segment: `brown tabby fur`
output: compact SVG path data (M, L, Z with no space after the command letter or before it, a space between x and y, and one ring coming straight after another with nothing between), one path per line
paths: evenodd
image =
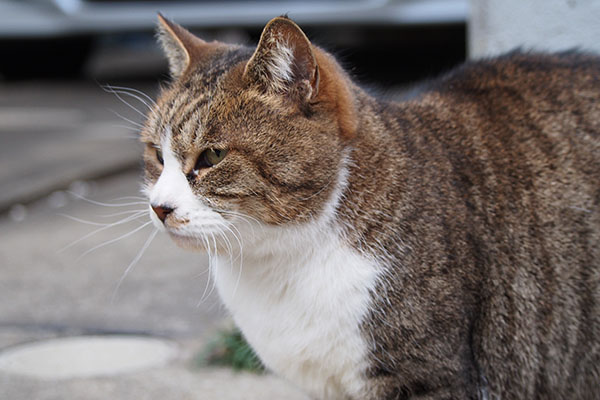
M299 224L317 217L330 197L345 153L350 153L348 184L336 214L351 246L376 258L387 271L373 292L372 310L361 328L371 349L367 378L369 399L460 399L464 398L541 399L600 399L600 57L572 52L553 55L514 53L495 59L471 62L426 85L417 98L395 104L374 99L353 84L331 56L309 42L294 22L282 17L269 22L257 50L201 41L173 23L163 20L163 44L175 52L170 57L174 83L163 92L142 136L144 143L159 144L159 134L169 124L177 137L175 150L189 172L203 149L222 146L230 150L221 168L206 170L193 188L212 205L225 209L239 209L266 224ZM282 88L264 67L271 46L282 37L295 48L294 82ZM145 153L147 181L156 181L161 170L151 145Z
M387 250L385 259L396 266L378 289L381 299L364 328L378 333L370 376L378 382L380 398L404 397L439 392L439 398L475 398L479 388L503 399L547 398L600 399L600 58L572 53L551 56L514 53L498 59L468 64L429 86L419 99L401 104L381 104L365 96L358 96L364 118L358 128L365 140L356 144L356 179L350 186L343 214L356 228L356 246ZM380 215L369 204L392 212Z

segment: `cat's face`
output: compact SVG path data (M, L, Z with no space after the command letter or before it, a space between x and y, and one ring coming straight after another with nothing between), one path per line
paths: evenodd
M318 65L310 43L295 24L282 18L273 21L266 27L258 47L254 53L247 48L203 42L178 26L162 19L162 39L175 80L161 95L154 110L150 113L141 138L146 145L144 154L146 189L155 225L165 228L179 244L195 247L211 246L207 240L256 224L273 226L304 223L318 217L327 207L336 188L344 161L344 143L349 135L344 131L346 122L340 123L339 100L328 98L333 90L332 74L327 65Z

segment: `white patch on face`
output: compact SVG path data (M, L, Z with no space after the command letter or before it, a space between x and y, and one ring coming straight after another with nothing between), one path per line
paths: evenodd
M222 217L204 204L193 192L189 182L182 169L181 163L172 150L171 143L172 139L171 130L167 128L161 140L161 149L164 162L162 173L157 181L148 191L150 206L161 206L173 209L163 225L151 208L150 213L154 224L161 230L166 230L174 237L190 242L196 241L203 245L205 235L210 233L225 222Z

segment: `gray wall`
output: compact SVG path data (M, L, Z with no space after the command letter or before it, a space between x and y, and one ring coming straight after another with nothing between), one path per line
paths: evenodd
M508 51L520 46L524 49L552 51L569 49L575 47L600 53L600 0L470 0L471 14L469 22L469 57L474 58L494 55Z

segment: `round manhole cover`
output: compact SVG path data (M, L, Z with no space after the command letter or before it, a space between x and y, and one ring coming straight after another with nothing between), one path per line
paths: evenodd
M164 365L175 357L178 349L174 343L160 339L138 336L114 336L86 336L55 339L25 344L8 349L0 353L0 371L30 376L43 379L62 379L114 375Z

